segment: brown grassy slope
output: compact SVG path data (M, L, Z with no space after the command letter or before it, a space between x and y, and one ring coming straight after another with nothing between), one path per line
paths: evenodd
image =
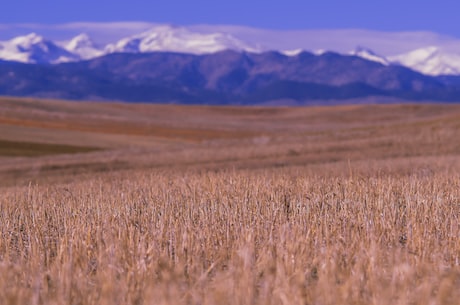
M460 107L455 105L365 105L330 107L288 108L224 107L97 103L31 100L5 98L0 101L0 140L40 144L65 145L76 147L100 149L90 153L68 155L62 154L32 158L24 158L24 153L19 153L14 157L0 157L0 176L4 177L3 185L19 184L46 179L71 180L74 174L141 168L196 168L200 169L255 168L330 165L346 168L350 164L409 171L408 164L424 162L426 167L436 167L443 158L447 160L441 166L447 169L458 169L457 155L460 151Z
M14 141L0 140L0 156L26 156L30 157L46 155L63 154L68 154L88 152L96 150L95 148L72 146L66 145L52 144L25 142L24 141L18 142Z

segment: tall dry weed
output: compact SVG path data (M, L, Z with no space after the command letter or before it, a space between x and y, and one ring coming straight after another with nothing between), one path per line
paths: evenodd
M61 186L35 186L5 189L0 196L0 304L17 304L319 304L376 304L460 304L460 177L444 175L416 176L369 176L341 178L272 171L258 172L132 174L111 179L96 178Z

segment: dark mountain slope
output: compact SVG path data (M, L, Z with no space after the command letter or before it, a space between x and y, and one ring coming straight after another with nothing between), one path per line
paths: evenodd
M345 99L370 96L391 96L410 99L460 100L459 90L439 78L430 77L400 66L386 66L354 56L346 56L334 53L326 53L319 56L306 52L291 57L275 52L268 52L259 54L226 51L207 55L196 55L175 53L113 54L87 61L55 65L33 65L8 62L0 62L0 95L35 96L74 99L112 99L137 102L217 103L221 104L236 103L249 104L284 98L298 100Z

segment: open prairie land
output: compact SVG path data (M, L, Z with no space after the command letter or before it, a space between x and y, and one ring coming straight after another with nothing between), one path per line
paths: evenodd
M0 304L309 304L314 305L363 304L460 304L460 105L361 105L295 108L219 107L51 101L3 98L0 104Z

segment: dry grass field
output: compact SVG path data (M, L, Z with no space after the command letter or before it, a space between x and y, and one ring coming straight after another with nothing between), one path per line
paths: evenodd
M334 304L415 305L460 304L460 105L363 105L293 108L221 107L68 102L3 98L0 104L0 304L203 304L281 304L324 305Z

